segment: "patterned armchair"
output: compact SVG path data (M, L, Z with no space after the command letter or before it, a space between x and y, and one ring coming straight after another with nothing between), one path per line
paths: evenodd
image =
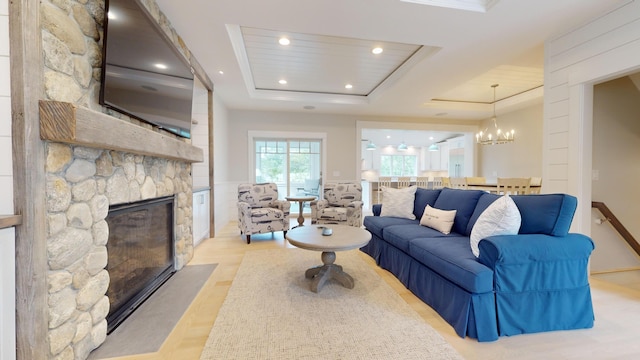
M329 183L325 183L324 192L324 199L313 201L310 203L312 215L312 224L343 224L358 227L362 226L362 210L363 206L362 197L362 187L360 183L344 182L346 183Z
M290 204L288 201L278 200L278 191L276 183L269 183L251 184L247 183L238 185L238 226L242 234L246 235L247 244L250 244L250 235L279 231L283 231L285 236L289 226Z

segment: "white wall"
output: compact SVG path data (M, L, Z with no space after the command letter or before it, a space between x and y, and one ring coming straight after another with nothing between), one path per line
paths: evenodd
M640 67L640 1L628 1L609 12L576 29L560 36L548 40L545 44L544 113L543 138L543 178L545 182L545 192L562 192L578 196L578 209L572 225L572 231L579 232L589 235L591 230L591 192L593 85L608 80L637 71Z
M9 59L9 31L8 0L0 0L0 155L0 204L0 214L14 214L13 195L12 157L11 120L10 78ZM14 228L0 230L0 360L6 360L15 359L15 235Z
M592 193L593 201L604 202L607 206L636 239L640 239L640 224L637 220L640 216L640 193L637 189L640 181L640 123L638 114L640 114L640 91L627 76L594 86L593 137L593 172ZM606 222L598 225L593 221L591 236L596 245L591 262L591 270L595 272L640 267L640 259L619 234ZM603 217L598 210L593 210L593 220Z
M248 158L248 131L266 131L327 133L326 154L327 174L323 174L324 181L345 180L360 180L360 175L358 171L359 159L356 152L356 141L357 137L356 133L355 118L346 115L309 114L305 113L230 110L229 138L233 140L229 145L228 151L230 163L242 165L230 167L230 180L239 182L252 181L246 165Z
M194 94L192 108L192 118L197 124L192 124L191 128L192 140L192 145L199 147L203 150L203 162L192 164L192 178L194 190L204 187L209 187L209 160L208 115L208 91L200 81L196 77L194 84Z
M478 176L483 176L489 181L495 180L499 177L542 177L542 141L543 107L541 103L505 114L498 113L497 121L500 128L504 131L515 130L516 140L512 143L496 145L475 145L478 149ZM488 119L483 122L481 129L487 128L492 129L494 125L492 120Z

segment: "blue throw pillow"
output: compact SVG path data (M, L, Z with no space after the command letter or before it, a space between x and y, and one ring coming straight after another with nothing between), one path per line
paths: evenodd
M466 231L471 216L481 195L486 193L480 190L468 190L444 188L441 191L434 205L435 208L446 210L456 210L456 214L452 231L459 234L469 235Z
M436 201L440 193L440 189L431 189L417 188L416 190L414 204L414 209L413 211L417 219L421 219L423 215L425 209L427 205L434 207Z

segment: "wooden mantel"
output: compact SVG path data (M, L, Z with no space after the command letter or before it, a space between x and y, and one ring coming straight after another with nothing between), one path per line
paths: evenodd
M40 135L42 140L79 145L95 148L113 150L176 160L192 163L203 161L203 153L202 149L175 138L145 128L83 107L78 107L71 103L54 101L39 101L40 125Z

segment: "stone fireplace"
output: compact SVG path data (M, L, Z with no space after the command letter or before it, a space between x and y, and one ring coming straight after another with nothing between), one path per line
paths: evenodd
M83 358L105 340L107 331L106 317L109 312L109 299L106 295L109 284L107 243L109 236L109 229L106 220L110 205L121 204L173 195L176 201L174 223L175 234L174 257L176 269L181 269L193 254L192 227L192 196L191 165L185 162L104 149L98 149L59 143L48 143L46 148L47 194L46 222L48 235L47 246L49 269L48 279L49 301L49 343L52 355L67 358L63 353L74 354L76 358Z
M23 79L18 78L36 99L40 99L39 116L33 116L33 102L19 110L20 114L26 113L25 133L36 136L23 144L27 147L33 147L36 160L26 159L27 167L31 160L36 166L28 170L39 174L33 179L25 177L27 193L35 199L26 212L32 230L21 232L24 238L18 259L23 268L18 274L18 306L17 349L18 357L45 359L85 359L91 351L103 343L106 337L109 300L107 293L110 277L107 269L109 228L106 219L110 206L169 196L174 199L173 230L174 234L173 257L175 269L180 270L193 256L192 219L192 186L191 163L203 161L202 150L181 139L149 125L102 107L98 102L101 74L104 0L63 1L43 0L27 7L25 2L10 3L17 17L23 20L22 27L30 32L24 50L34 50L24 62L29 69ZM141 0L144 5L160 27L211 90L211 82L154 0ZM39 120L40 132L32 131L37 124ZM34 64L42 64L41 69L34 68Z

